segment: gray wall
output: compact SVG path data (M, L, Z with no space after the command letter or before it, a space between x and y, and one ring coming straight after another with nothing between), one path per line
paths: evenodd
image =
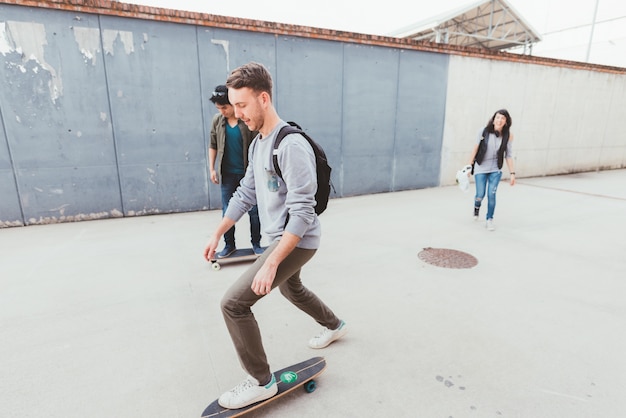
M164 213L216 209L221 206L219 188L208 180L207 146L211 119L216 110L208 98L215 85L222 84L232 69L251 60L265 63L275 78L274 102L283 119L298 121L327 151L338 197L430 187L453 184L456 170L466 163L477 133L494 111L505 106L513 115L518 178L611 168L626 167L626 142L621 124L626 112L626 72L560 67L552 61L538 59L538 65L452 50L449 54L401 46L377 45L356 38L354 42L268 33L252 31L115 16L0 4L0 129L0 227Z
M0 93L3 129L0 139L0 176L1 182L0 225L7 226L220 208L219 187L208 182L206 151L211 119L216 110L208 98L214 86L223 83L231 69L252 60L264 63L275 77L275 104L283 119L298 121L326 150L332 166L337 197L436 186L439 182L439 166L445 107L448 55L242 31L0 4L0 61L0 72L5 86Z

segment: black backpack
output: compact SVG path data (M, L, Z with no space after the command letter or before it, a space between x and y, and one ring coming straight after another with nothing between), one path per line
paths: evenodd
M326 155L322 147L305 133L297 123L293 122L288 122L289 126L282 127L278 133L274 143L273 162L275 171L279 177L283 177L281 171L278 165L277 154L277 150L284 137L293 133L299 133L310 143L315 155L317 179L317 191L315 195L316 202L315 213L319 215L325 211L327 207L330 195L331 188L334 190L331 179L331 168L328 163Z

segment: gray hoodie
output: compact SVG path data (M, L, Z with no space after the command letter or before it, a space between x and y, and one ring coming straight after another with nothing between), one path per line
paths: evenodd
M282 172L282 178L278 177L274 170L272 158L274 140L280 128L289 124L281 120L274 130L264 139L259 133L249 148L249 162L245 175L230 201L225 216L237 222L253 205L257 204L262 229L271 242L280 238L285 230L302 238L296 247L307 249L317 249L320 243L321 233L321 226L314 210L317 187L315 157L313 150L304 137L298 134L290 134L283 139L277 151L278 164ZM289 213L289 221L285 227L285 222Z

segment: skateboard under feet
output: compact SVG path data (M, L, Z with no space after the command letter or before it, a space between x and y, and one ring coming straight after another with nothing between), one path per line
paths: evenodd
M231 417L238 417L257 409L301 387L308 393L315 391L317 384L314 379L322 373L326 368L326 360L322 357L314 357L305 361L282 369L274 372L278 387L278 393L268 400L261 401L240 409L227 409L220 406L217 399L209 405L204 411L201 416L203 418L211 418L218 417L222 418Z

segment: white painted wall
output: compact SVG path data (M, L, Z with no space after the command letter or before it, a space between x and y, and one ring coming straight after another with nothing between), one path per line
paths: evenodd
M512 130L515 136L514 149L517 177L532 177L626 167L626 75L513 62L499 61L463 56L451 56L450 60L441 167L441 185L454 184L456 171L467 164L476 136L497 109L508 108L513 121ZM507 179L508 173L505 164L503 170Z

